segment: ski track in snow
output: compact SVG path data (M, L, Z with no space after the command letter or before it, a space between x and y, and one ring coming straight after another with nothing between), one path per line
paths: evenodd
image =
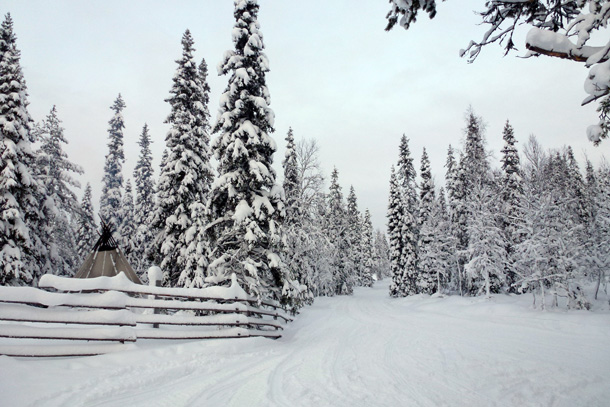
M0 357L0 393L10 406L56 407L95 406L466 406L610 406L610 353L607 349L610 337L610 313L542 312L529 309L523 298L499 296L489 300L478 298L436 298L414 297L393 300L387 296L387 283L378 283L374 289L357 289L353 297L318 298L314 306L306 308L284 332L284 337L276 341L260 338L190 342L139 342L137 350L94 357L51 360L31 360Z

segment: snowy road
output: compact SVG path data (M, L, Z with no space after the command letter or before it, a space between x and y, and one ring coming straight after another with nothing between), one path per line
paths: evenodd
M610 314L606 312L541 312L528 309L527 299L502 296L491 300L455 298L411 298L396 300L387 297L387 286L383 283L372 289L359 289L353 297L322 298L303 312L278 341L263 339L225 340L171 344L147 343L132 351L96 357L55 360L29 360L0 357L0 405L15 406L421 406L610 406Z

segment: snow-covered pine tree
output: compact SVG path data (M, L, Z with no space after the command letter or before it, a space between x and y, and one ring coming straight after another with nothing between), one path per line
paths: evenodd
M110 108L115 113L109 122L108 137L108 152L105 159L102 193L100 201L100 215L106 223L118 229L121 223L120 212L122 197L123 180L122 167L125 161L123 146L123 136L124 122L122 111L126 106L120 94Z
M390 296L403 296L412 295L417 292L416 280L417 276L417 241L418 237L417 222L417 198L415 176L416 176L412 158L410 154L407 137L403 134L399 148L399 157L395 180L397 189L395 197L392 193L392 185L390 191L390 205L398 205L402 208L395 213L392 221L398 224L397 230L392 232L394 234L398 233L399 244L391 242L394 237L390 237L391 250L400 249L400 260L392 267L392 282L390 289Z
M77 217L76 243L77 245L78 263L80 266L92 249L96 241L98 236L96 232L97 228L95 220L95 216L92 201L92 190L91 185L87 183L80 206L80 210Z
M587 214L588 216L586 199L585 184L578 164L576 160L571 146L568 146L565 153L565 157L567 168L567 183L568 191L571 195L573 200L569 205L571 210L576 218L576 220L583 224L588 221Z
M292 128L289 128L286 138L286 149L282 163L284 174L283 186L284 190L286 214L283 224L285 246L281 256L285 267L292 271L294 277L300 284L308 287L309 293L307 302L311 303L313 290L316 288L317 282L311 278L315 275L314 257L321 255L315 252L315 243L311 238L319 238L320 230L316 228L311 218L311 212L304 211L301 190L302 182L299 176L299 162Z
M302 194L301 189L301 181L299 178L299 174L297 153L292 128L289 128L286 138L287 145L284 159L282 163L284 171L284 178L283 185L285 196L285 201L286 215L284 221L285 225L299 225L301 222L301 213L302 211L300 199Z
M351 265L351 273L355 286L364 286L368 284L368 278L363 275L364 269L363 244L362 216L358 209L357 198L353 186L350 186L350 190L347 199L347 206L345 215L346 219L346 236L348 247L349 262Z
M518 232L522 227L518 223L522 221L521 206L521 202L523 195L523 189L519 155L516 146L516 140L514 136L514 130L507 120L503 132L504 146L502 150L502 184L501 188L502 192L502 204L501 209L502 223L501 225L506 239L507 261L506 277L508 289L512 292L517 292L513 285L517 279L514 268L514 246L520 242L520 236Z
M430 219L436 203L435 190L430 168L430 162L425 148L424 147L421 160L421 173L420 195L418 219L418 227L421 228L418 238L417 248L418 252L418 270L416 280L417 292L431 294L435 292L437 288L437 271L435 265L430 260L430 255L433 250L432 245L434 245L434 235L439 222L439 219ZM438 210L436 210L436 215L439 215ZM424 259L419 258L423 255Z
M47 203L44 187L34 175L35 158L32 148L34 137L31 130L32 120L27 109L27 90L20 64L20 52L17 48L12 19L8 13L0 27L0 210L0 285L27 285L36 283L40 275L50 271L50 264L43 231L47 227L44 210L40 203Z
M423 224L429 216L435 199L435 194L434 183L432 177L429 158L425 148L423 150L421 161L421 170L420 174L421 178L419 208L419 225Z
M196 279L195 274L201 271L196 265L204 258L208 257L207 248L197 244L191 245L194 239L204 241L197 233L202 233L207 219L201 219L205 212L200 205L206 205L213 176L213 171L210 164L208 95L210 91L205 78L206 70L204 62L199 70L194 58L194 42L189 30L186 30L182 38L182 57L176 61L178 66L174 76L170 96L166 101L171 105L171 111L165 122L172 125L165 138L167 155L161 170L157 188L157 204L152 224L156 234L153 245L154 257L160 260L160 267L164 272L164 285L189 284ZM197 281L201 282L204 277L200 275Z
M79 205L77 197L71 188L80 188L80 183L74 178L73 174L83 174L83 169L69 160L61 145L67 143L61 123L57 115L57 110L54 105L50 112L41 125L36 126L35 130L41 146L37 152L36 167L37 176L45 187L47 194L47 198L53 201L54 210L48 214L46 221L49 235L50 258L54 275L72 276L79 265L79 258L72 219L79 212Z
M136 229L135 235L133 241L133 250L131 258L131 265L137 273L143 276L145 271L151 264L146 257L152 244L153 234L153 230L151 224L153 213L155 206L155 188L153 176L151 144L152 143L147 124L144 124L138 143L140 147L140 154L133 173L135 186L134 225Z
M328 204L327 221L326 225L329 238L336 251L336 255L333 259L334 279L334 290L336 295L352 295L355 281L353 270L353 263L350 256L350 247L348 237L348 228L345 204L342 191L338 181L338 170L334 167L331 177L328 198Z
M464 150L464 157L460 160L460 164L465 174L466 190L472 192L477 184L485 183L489 181L490 173L490 166L484 144L484 125L481 117L477 116L471 106L466 113L466 127L464 130L466 136Z
M362 234L361 241L362 253L360 257L362 262L362 268L360 276L360 285L366 287L371 287L374 283L373 275L375 272L375 249L374 234L370 211L366 208L362 224Z
M125 192L121 204L121 213L120 215L121 223L118 230L118 241L119 247L128 260L130 264L135 264L136 259L134 255L135 249L134 237L136 232L136 226L134 220L135 211L134 206L134 201L132 189L131 180L128 179L125 186Z
M230 284L231 274L235 273L238 283L250 294L260 299L272 298L297 308L302 288L287 269L283 267L280 257L282 239L281 222L284 215L284 204L280 188L276 183L276 175L272 165L276 145L270 134L273 130L274 114L270 107L270 95L266 84L265 75L269 70L267 57L264 53L263 37L257 19L259 7L256 0L235 0L235 23L232 35L235 49L226 52L218 68L220 74L229 76L228 85L221 98L217 124L215 130L218 134L211 147L218 162L219 177L212 187L210 205L211 223L208 229L213 246L212 259L208 281L213 284Z
M405 269L403 265L403 255L402 223L404 207L400 187L397 180L394 166L392 166L390 178L388 210L387 214L388 224L389 256L392 281L390 288L390 295L394 297L404 296L407 289L405 282L408 277L405 273Z

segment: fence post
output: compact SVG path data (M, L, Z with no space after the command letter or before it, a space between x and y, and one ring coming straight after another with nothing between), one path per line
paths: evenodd
M159 267L155 266L151 266L147 271L149 280L149 286L156 287L160 287L162 281L163 275L162 271ZM160 314L160 309L158 308L153 308L153 314ZM159 323L154 323L152 328L159 328ZM148 298L156 299L158 298L153 295Z

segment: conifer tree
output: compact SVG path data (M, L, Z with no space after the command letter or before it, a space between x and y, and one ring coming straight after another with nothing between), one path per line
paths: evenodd
M92 249L97 239L97 229L91 195L92 193L91 185L87 183L80 206L80 210L78 214L77 221L76 239L78 259L78 263L81 264Z
M484 145L484 125L481 117L477 116L472 108L469 108L466 114L466 127L464 131L466 135L464 150L464 158L460 160L460 165L465 173L466 191L473 191L478 184L485 183L489 180L490 167Z
M37 153L36 172L47 192L47 199L51 199L54 210L46 215L46 221L48 233L48 244L50 249L50 259L53 272L58 275L69 276L74 274L78 265L78 256L72 219L78 213L79 205L76 195L71 188L80 188L80 183L74 178L72 174L83 174L82 168L70 161L62 146L68 144L54 105L49 114L41 125L36 126L35 131L41 145Z
M134 256L135 243L134 238L136 230L134 219L134 202L131 181L127 180L123 197L121 204L121 213L120 215L121 223L118 230L119 243L119 247L129 261L130 265L135 263L136 258Z
M390 289L390 296L404 296L416 294L417 260L417 198L415 182L415 172L408 144L408 139L403 134L399 148L399 159L395 179L397 189L396 196L392 195L392 188L390 192L391 205L397 205L401 207L394 216L392 221L399 225L394 233L398 233L399 244L390 242L391 250L401 250L397 263L393 265L392 274L393 280ZM396 259L391 257L393 263Z
M287 145L285 155L282 165L284 170L284 178L283 185L285 196L286 217L284 221L286 225L300 224L301 218L301 202L299 201L301 197L301 182L299 178L297 155L293 132L290 127L286 139Z
M422 224L429 218L435 198L434 184L431 173L429 157L424 147L421 160L421 170L420 174L421 178L419 208L419 224Z
M362 251L361 257L362 263L362 269L360 277L360 285L366 287L371 287L374 282L373 275L375 272L375 266L376 266L374 234L370 211L366 209L363 220L362 227L362 245L361 243Z
M276 183L276 175L272 165L276 145L270 134L273 130L274 114L270 107L270 95L266 85L265 75L269 70L267 57L264 53L263 37L257 19L259 7L255 0L241 0L235 2L233 38L235 49L227 52L219 66L219 73L229 76L228 85L221 99L218 120L214 131L219 134L211 146L218 163L219 178L212 187L210 204L211 224L209 231L213 246L209 282L217 284L229 284L232 272L236 275L238 283L250 294L260 299L270 297L296 307L301 288L281 262L280 255L282 238L281 223L284 213L284 204L280 188Z
M518 232L520 228L519 222L522 220L521 208L522 202L523 190L519 156L516 147L516 142L512 126L507 121L503 130L504 148L501 150L502 154L502 168L503 172L502 181L502 227L506 239L507 261L506 280L509 290L515 291L513 285L517 278L514 268L514 247L519 243L520 237Z
M123 146L123 136L124 122L122 111L126 106L120 94L110 108L114 111L114 115L109 122L108 137L108 152L105 159L102 193L100 201L100 215L112 228L119 228L121 223L120 212L122 197L123 180L122 167L125 161Z
M402 226L402 222L404 207L400 187L397 180L394 167L392 165L390 179L388 211L387 215L388 221L388 230L389 248L390 270L392 279L392 283L390 287L390 295L394 297L400 296L404 296L406 276L404 274L403 259L402 255L403 251Z
M27 109L27 90L20 64L20 52L17 48L12 19L8 13L0 27L0 124L0 191L0 285L27 285L35 283L41 274L51 270L43 230L47 227L44 210L41 203L48 207L43 184L34 175L35 158L32 149L34 138L31 129L32 120Z
M144 124L138 143L140 147L140 154L133 173L135 185L134 226L136 231L133 241L132 266L139 274L143 275L150 265L147 255L152 244L153 232L151 225L152 218L155 206L155 188L153 176L151 144L152 143L147 124Z
M331 175L328 199L327 228L330 241L334 246L336 251L336 255L333 260L335 294L342 295L352 295L355 281L353 271L353 263L350 256L350 249L348 237L348 228L345 204L342 191L338 181L338 171L335 167Z
M363 286L369 283L368 279L364 274L364 262L366 259L363 255L363 230L360 211L358 210L357 199L353 186L350 186L350 190L347 198L346 219L346 237L348 248L349 263L351 266L351 270L352 277L356 286Z
M160 266L164 274L164 284L174 286L180 281L193 281L194 266L200 260L199 256L208 257L207 248L202 248L204 252L197 254L186 251L196 235L186 232L195 224L205 224L204 219L198 219L206 213L200 207L206 204L214 172L210 166L208 97L209 89L205 80L205 62L199 70L193 57L194 43L190 30L186 30L182 38L182 57L176 61L178 65L170 92L170 96L166 101L171 105L171 111L166 121L171 127L165 138L167 155L162 164L157 193L157 204L152 224L156 234L153 245L154 257L160 260ZM197 259L188 259L187 256L197 256ZM187 263L193 267L187 269ZM186 275L181 279L181 272Z

